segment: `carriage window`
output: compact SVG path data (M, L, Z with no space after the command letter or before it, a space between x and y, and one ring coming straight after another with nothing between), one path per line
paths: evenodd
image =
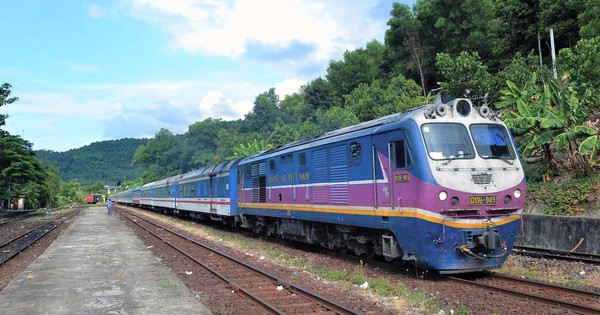
M426 147L430 158L437 160L441 160L448 159L452 160L457 159L474 159L474 149L467 130L464 125L455 123L431 123L429 124L424 124L421 128Z
M299 165L301 166L305 166L306 164L306 154L304 153L300 153L299 156Z
M410 166L411 162L410 161L410 157L407 152L405 145L405 140L398 140L393 142L395 167L396 169L405 168L409 166Z
M269 169L271 170L275 170L275 160L273 159L272 158L269 162Z
M350 148L350 154L351 158L360 158L361 154L361 143L359 142L351 142L350 145L349 150Z

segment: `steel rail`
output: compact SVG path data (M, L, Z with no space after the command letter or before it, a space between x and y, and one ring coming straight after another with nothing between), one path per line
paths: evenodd
M590 264L600 265L600 255L596 254L575 252L566 251L532 247L515 245L513 248L513 254L520 255L535 257L546 257L564 260L574 261L578 261Z
M27 239L23 246L19 247L16 251L6 252L7 255L1 258L0 259L0 266L2 265L30 246L49 233L55 229L67 220L71 218L80 212L84 208L80 208L70 212L63 216L57 219L51 220L25 232L1 244L0 243L0 248L5 247L15 242L20 239L22 239L40 230L44 227L54 223L56 224L49 229L44 231L35 237L31 239Z
M131 215L152 225L179 237L184 240L206 249L217 254L222 257L253 271L259 275L268 278L274 283L280 285L291 292L317 302L322 306L338 314L362 314L344 306L334 302L324 297L293 284L243 262L235 258L197 241L189 238L177 232L159 225L141 216L128 212ZM139 223L124 215L129 220L142 228L165 243L203 267L246 296L265 306L267 310L276 314L287 314L279 310L280 308L271 304L240 286L223 274L191 256L191 255L165 240L153 232L140 225ZM123 209L119 209L118 212L122 214Z
M547 304L564 308L587 314L598 314L600 311L600 307L591 306L576 304L568 301L555 299L538 295L525 292L521 292L513 290L462 278L455 276L451 276L447 278L454 281L484 288L488 290L499 292L522 298L534 300ZM533 281L525 280L517 278L504 276L502 275L494 274L491 276L507 279L518 282L523 282L529 285L533 284L542 287L549 287L553 289L557 289L563 291L568 291L574 294L579 295L586 294L588 299L596 299L600 298L600 293L568 288L560 286Z

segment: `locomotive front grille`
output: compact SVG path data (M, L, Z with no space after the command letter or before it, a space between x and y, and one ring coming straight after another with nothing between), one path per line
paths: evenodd
M478 174L473 174L471 175L472 179L472 182L477 185L488 185L492 183L493 181L493 175L489 173L480 173Z

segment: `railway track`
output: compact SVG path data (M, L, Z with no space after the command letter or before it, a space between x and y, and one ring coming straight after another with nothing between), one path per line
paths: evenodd
M276 277L214 249L208 246L140 216L134 214L121 208L115 210L121 215L132 223L143 229L192 261L198 264L221 280L239 294L254 303L266 312L274 314L305 314L310 313L333 314L361 314L358 312L350 309L333 301Z
M515 245L513 249L513 254L528 256L539 258L549 258L572 261L577 261L590 264L600 265L600 255L596 254L584 253L556 250L542 248L538 248L525 246L519 246Z
M47 221L32 228L0 244L0 265L2 265L36 242L37 241L68 220L80 212L84 208L78 208L55 219Z
M0 216L0 226L11 223L31 217L40 214L35 211L13 211L9 212L2 212Z
M549 307L559 309L563 313L571 312L577 314L600 314L600 291L596 292L545 283L536 281L523 279L492 273L487 273L482 277L474 277L469 275L448 277L449 280L458 282L469 285L476 286L494 292L500 292L528 300L534 300L549 305Z

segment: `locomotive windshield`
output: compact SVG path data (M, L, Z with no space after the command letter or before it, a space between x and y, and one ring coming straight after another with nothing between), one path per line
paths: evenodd
M464 125L455 123L431 123L429 124L424 124L421 129L422 129L423 136L430 158L437 160L452 159L474 159L474 149L467 129Z
M480 157L488 159L500 159L511 160L515 158L515 152L510 140L508 132L504 126L496 124L475 124L470 126L470 133L464 125L456 123L431 123L425 124L421 127L426 147L431 159L438 160L473 159L475 156L475 148Z
M506 129L506 128L501 125L493 124L476 124L470 126L470 130L473 137L474 143L477 149L478 154L483 158L515 159L515 155L513 147L510 143L510 138Z

